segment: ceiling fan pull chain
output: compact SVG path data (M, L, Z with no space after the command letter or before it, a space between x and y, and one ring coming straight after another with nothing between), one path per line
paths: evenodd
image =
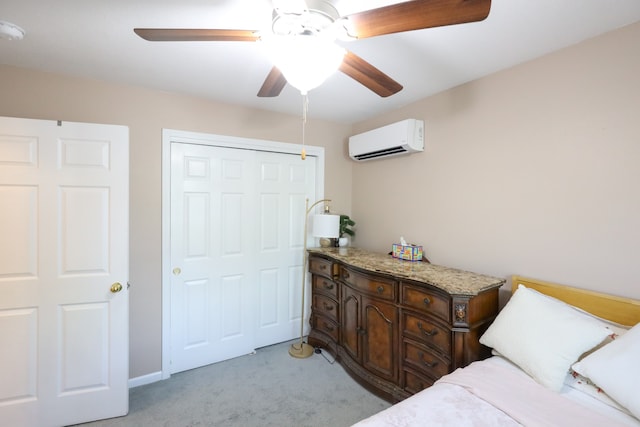
M306 159L305 140L305 129L307 120L308 104L308 97L307 93L303 93L305 94L302 94L303 100L302 126L302 142L301 159L304 160Z

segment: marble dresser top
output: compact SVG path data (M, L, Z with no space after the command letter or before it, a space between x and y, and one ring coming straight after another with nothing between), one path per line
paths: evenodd
M477 295L483 291L501 286L505 283L505 279L498 278L423 262L415 262L398 259L386 254L372 252L353 247L339 248L309 248L308 252L312 254L321 254L357 268L390 275L400 279L408 279L429 284L441 289L452 295Z

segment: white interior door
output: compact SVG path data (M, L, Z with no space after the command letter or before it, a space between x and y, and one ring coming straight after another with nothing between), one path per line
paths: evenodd
M249 353L258 347L294 338L299 335L300 315L300 285L302 270L302 232L306 197L315 197L315 159L311 157L303 161L296 155L195 144L171 143L171 152L171 369L174 373Z
M258 217L258 231L254 264L257 271L257 283L256 332L255 347L257 348L299 337L300 332L301 298L301 275L307 273L303 271L303 234L306 198L315 199L316 160L313 156L302 161L299 155L257 152L257 166L259 173L256 189L259 202ZM308 294L305 301L309 301ZM309 242L314 241L309 237Z
M251 259L250 237L253 233L251 216L255 209L252 198L248 196L251 191L253 169L248 164L252 161L253 151L175 143L171 148L172 163L171 190L171 246L173 273L171 291L172 372L178 372L251 352L253 348L253 319L251 283L255 280L250 271L241 267Z
M60 426L122 415L128 412L128 131L127 127L9 118L0 118L0 264L0 343L0 424L20 426ZM112 284L120 282L122 289L112 288Z

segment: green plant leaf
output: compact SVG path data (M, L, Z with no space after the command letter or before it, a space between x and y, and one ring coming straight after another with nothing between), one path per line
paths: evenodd
M340 215L339 234L340 237L342 237L346 234L350 236L355 236L355 231L350 228L356 224L348 215Z

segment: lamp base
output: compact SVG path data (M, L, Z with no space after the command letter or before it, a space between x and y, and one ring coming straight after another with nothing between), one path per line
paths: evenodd
M333 245L332 239L330 238L324 238L324 237L319 239L320 246L324 248L332 247Z
M290 356L297 358L307 358L311 356L314 352L314 347L306 343L297 343L291 345L289 351Z

